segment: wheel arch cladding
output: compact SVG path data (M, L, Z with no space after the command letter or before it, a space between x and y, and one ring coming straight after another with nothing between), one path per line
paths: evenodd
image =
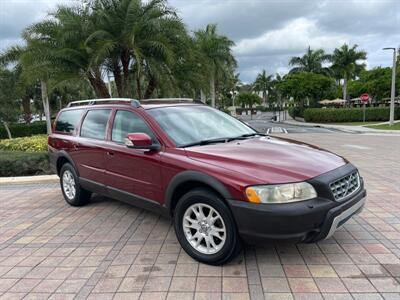
M78 169L77 169L75 164L72 159L68 154L68 153L64 151L60 151L57 158L56 166L57 170L57 174L59 175L62 167L65 163L70 163L73 167L78 176L79 176Z
M167 188L165 198L165 207L171 216L175 207L180 198L185 194L191 190L195 188L202 187L210 189L214 191L225 200L233 198L232 197L227 188L217 179L207 174L195 171L184 171L179 173L172 178Z

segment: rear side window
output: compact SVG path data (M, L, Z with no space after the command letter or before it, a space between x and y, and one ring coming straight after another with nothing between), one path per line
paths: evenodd
M106 131L107 124L109 116L111 110L107 109L108 110L104 110L98 109L100 110L94 110L88 111L84 120L81 127L81 136L84 137L102 140L105 139Z
M58 132L62 132L69 133L73 132L77 125L82 115L83 111L82 109L76 109L74 110L69 110L61 112L56 122L55 131Z
M128 133L147 133L152 139L155 143L156 139L152 131L148 126L143 119L134 113L128 111L118 110L116 114L114 119L112 133L112 141L123 143Z

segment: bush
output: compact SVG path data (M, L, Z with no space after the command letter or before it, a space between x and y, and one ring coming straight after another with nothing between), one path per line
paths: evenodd
M17 123L13 124L9 124L9 128L13 138L29 136L41 134L45 134L47 133L46 122L44 121L40 121L29 124ZM4 139L8 138L8 136L3 124L0 127L0 139Z
M0 140L0 150L7 151L14 151L37 152L43 152L47 151L47 135L35 135L37 136L24 137L20 138L6 139Z
M304 112L306 108L302 107L290 107L288 111L289 115L293 118L298 117L304 118Z
M363 108L342 108L336 109L332 108L326 109L315 108L311 108L304 111L304 117L306 122L327 123L352 122L358 122L363 121ZM388 121L390 112L389 108L366 108L365 121ZM395 119L400 119L400 106L395 109Z
M39 152L35 153L23 152L15 152L0 151L0 177L17 176L42 175L47 174L51 174L52 172L50 168L48 156L48 152Z

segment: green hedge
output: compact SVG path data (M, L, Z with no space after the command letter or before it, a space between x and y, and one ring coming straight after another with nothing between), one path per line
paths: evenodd
M0 177L21 176L39 175L50 174L52 173L50 168L48 156L48 152L38 152L34 153L26 152L16 152L0 151Z
M293 118L298 117L304 118L304 112L306 108L302 107L290 107L288 110L289 115Z
M304 118L306 122L327 123L352 122L358 122L363 121L363 108L337 108L339 109L331 108L309 108L304 111ZM389 121L389 108L366 108L365 121ZM395 108L395 119L400 119L400 107Z
M13 138L29 136L41 134L45 134L47 133L46 122L44 121L38 121L30 124L18 123L13 124L9 124L9 128L11 132ZM1 124L0 129L0 139L4 139L8 138L7 132L6 131L4 127L5 126Z
M14 151L37 152L43 152L47 151L47 135L36 135L34 136L17 138L0 140L0 150L7 151Z

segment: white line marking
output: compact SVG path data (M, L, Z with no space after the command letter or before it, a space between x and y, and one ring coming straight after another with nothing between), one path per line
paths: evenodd
M363 150L371 149L368 147L362 146L350 144L345 144L341 146L351 148Z

